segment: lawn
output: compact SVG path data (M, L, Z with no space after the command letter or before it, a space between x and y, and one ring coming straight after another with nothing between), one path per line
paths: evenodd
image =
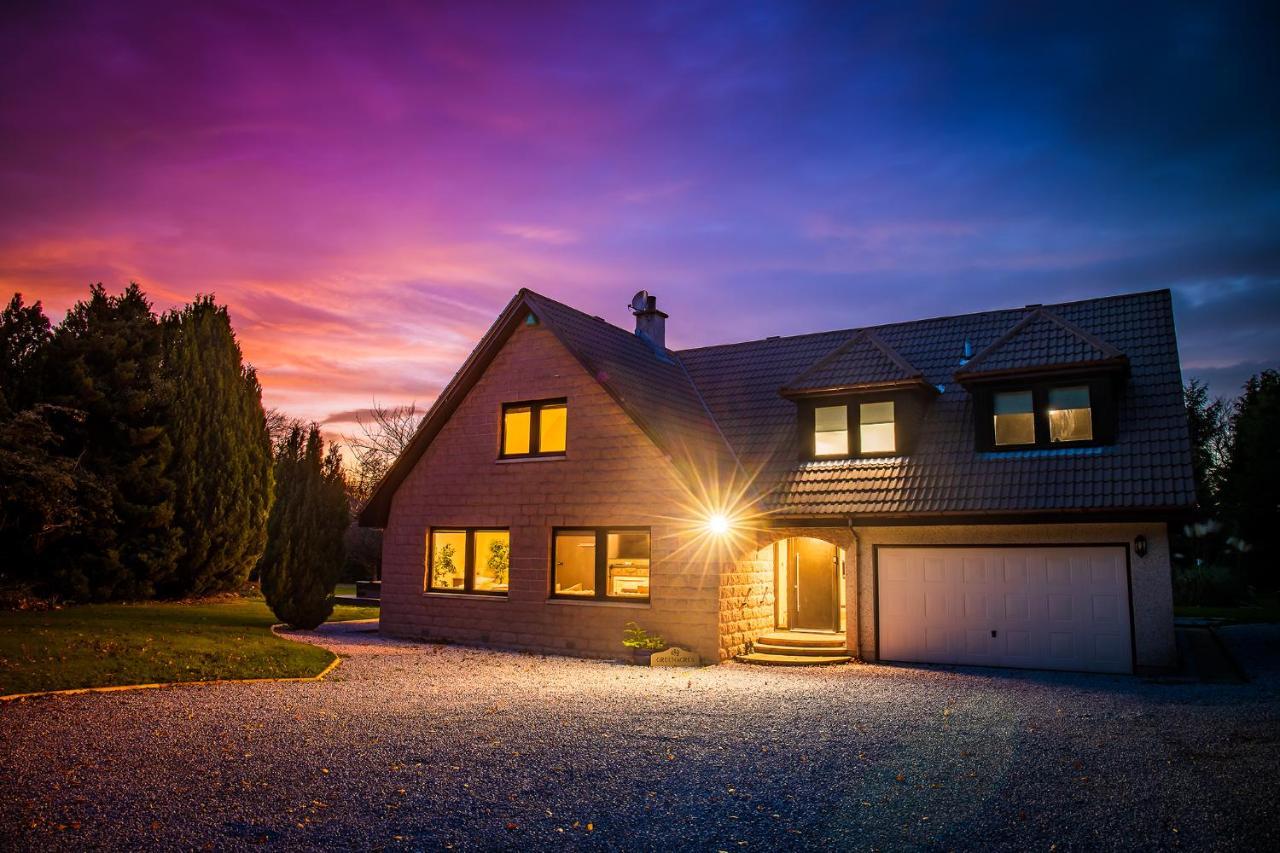
M199 603L162 603L87 605L42 612L0 612L0 695L63 689L143 683L243 678L315 676L333 660L333 654L319 647L277 638L268 629L278 621L260 598L231 598ZM330 621L377 618L377 608L338 606Z

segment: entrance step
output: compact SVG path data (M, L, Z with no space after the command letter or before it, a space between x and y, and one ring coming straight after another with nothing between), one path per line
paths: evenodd
M763 638L753 643L753 651L765 654L805 656L803 657L818 656L838 656L846 653L845 644L843 639L830 645L816 646L809 646L778 644L765 642Z
M751 653L737 656L737 660L748 663L778 666L812 666L848 663L852 659L847 650L845 633L831 632L806 632L779 630L764 634L754 642Z
M765 654L757 652L745 655L740 655L735 659L741 662L760 665L777 666L818 666L842 664L850 662L852 657L846 655L838 656L825 655L821 656L786 654Z

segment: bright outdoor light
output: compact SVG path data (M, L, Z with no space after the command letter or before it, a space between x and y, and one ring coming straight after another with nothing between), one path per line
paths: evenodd
M724 514L718 513L710 516L707 522L707 527L710 532L717 535L723 535L729 532L730 528L730 523L728 518Z

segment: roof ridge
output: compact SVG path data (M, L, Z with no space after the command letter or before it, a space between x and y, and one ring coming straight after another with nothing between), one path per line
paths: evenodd
M911 326L929 323L961 320L981 316L1014 313L1030 310L1033 306L1025 305L1018 307L996 308L949 315L938 315L924 318L897 320L860 327L850 327L804 332L788 335L780 335L684 348L673 352L688 353L765 343L774 340L789 340L847 333L851 335L864 331L881 331L898 326ZM1061 309L1085 304L1170 294L1169 288L1158 288L1149 290L1105 295L1034 306L1040 308Z

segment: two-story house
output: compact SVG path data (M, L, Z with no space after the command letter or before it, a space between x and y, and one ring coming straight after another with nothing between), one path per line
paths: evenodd
M624 624L632 621L715 662L746 654L757 661L823 660L849 654L868 660L974 664L1114 672L1175 662L1168 524L1193 506L1194 490L1170 295L1160 291L673 351L665 347L666 314L643 292L633 303L635 331L626 330L525 289L513 298L427 414L412 443L380 484L359 520L384 530L382 629L392 635L589 656L618 657Z

